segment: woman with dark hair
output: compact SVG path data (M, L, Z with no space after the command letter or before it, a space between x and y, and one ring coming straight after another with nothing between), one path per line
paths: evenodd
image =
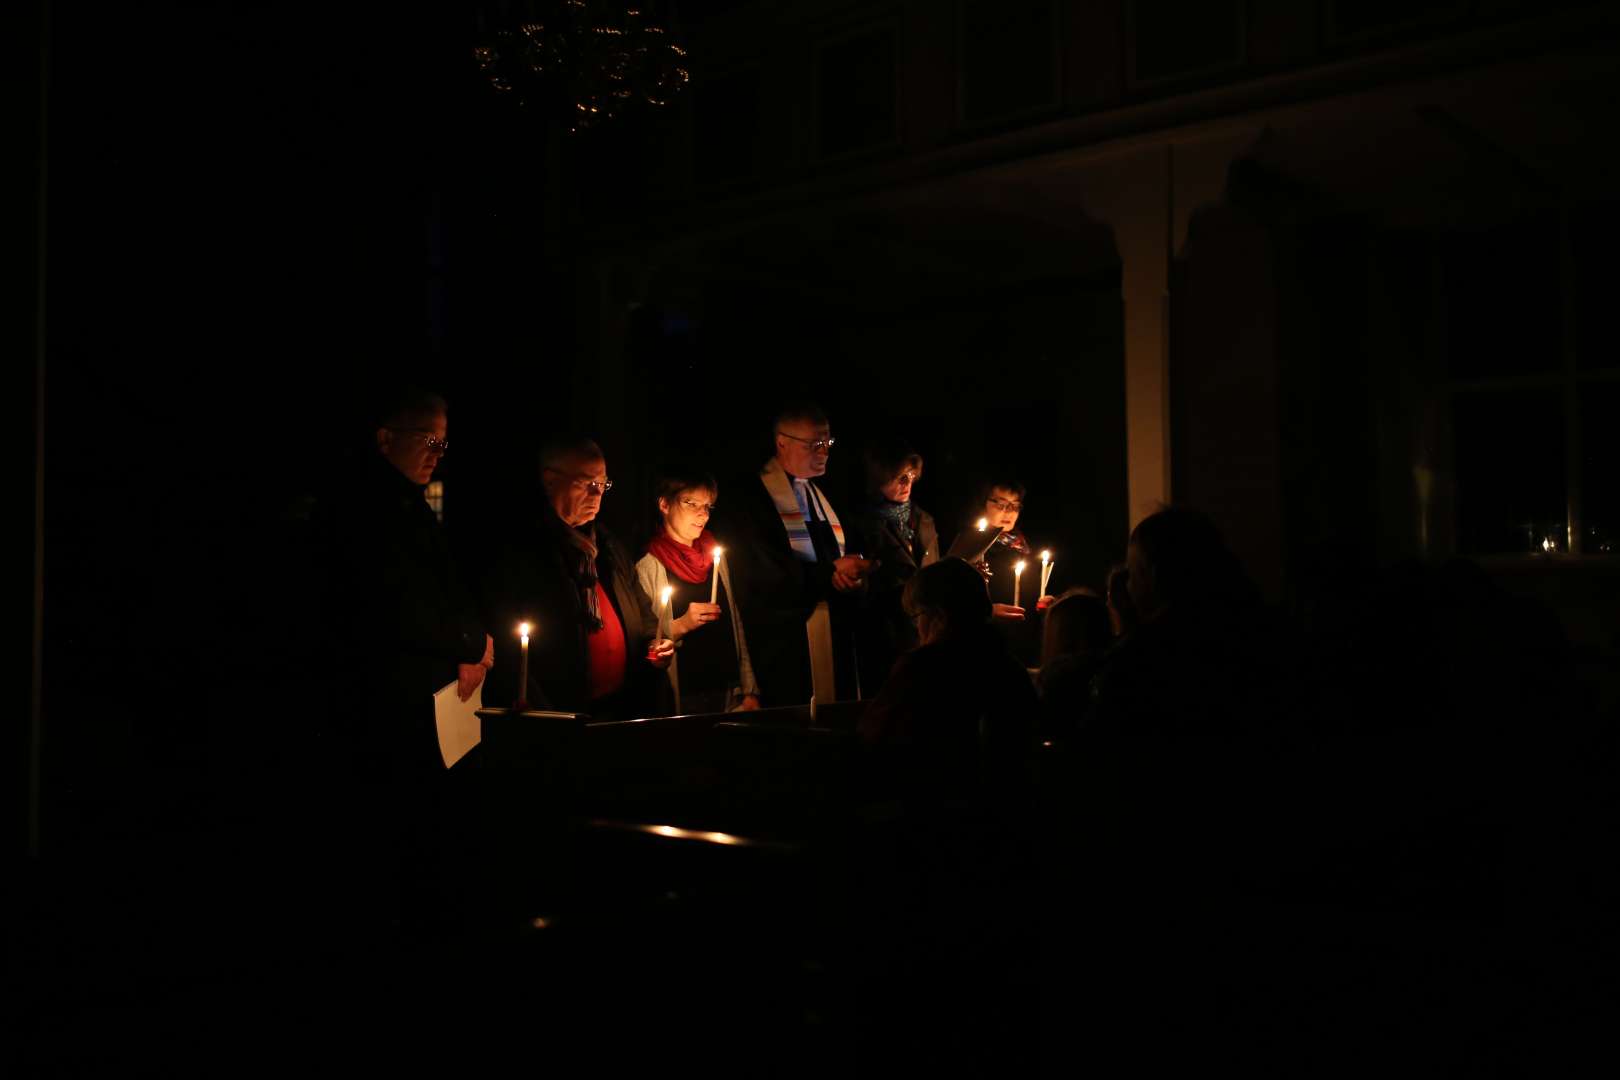
M917 644L916 630L902 603L902 592L916 573L939 559L938 533L932 516L911 500L914 486L923 473L923 457L902 440L892 439L871 444L865 451L867 502L857 522L867 556L876 559L879 566L868 579L869 593L857 635L857 651L863 696L872 697L879 691L898 657Z
M749 658L741 617L732 599L732 588L723 549L718 560L716 538L706 527L717 499L718 484L708 473L676 471L660 477L656 487L660 526L636 568L641 587L651 600L659 623L658 636L675 641L677 652L667 671L673 712L693 714L758 709L758 690Z
M992 475L982 486L975 507L977 519L967 523L951 545L949 554L963 559L978 568L988 586L992 604L992 620L1001 627L1013 651L1028 668L1039 667L1042 635L1038 621L1028 618L1031 608L1041 612L1053 598L1040 595L1040 561L1017 526L1027 493L1023 484L1009 475ZM1019 561L1026 563L1014 605L1014 585Z

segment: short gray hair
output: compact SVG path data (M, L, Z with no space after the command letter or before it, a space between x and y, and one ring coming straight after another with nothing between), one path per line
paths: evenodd
M576 433L551 436L540 445L539 464L542 469L558 469L571 459L590 461L605 460L605 456L599 445L592 438Z

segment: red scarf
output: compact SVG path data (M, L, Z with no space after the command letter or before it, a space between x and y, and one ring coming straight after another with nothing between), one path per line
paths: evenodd
M681 544L672 538L666 529L649 543L647 549L669 572L689 583L701 583L707 579L713 563L712 552L716 542L712 533L704 529L692 547Z

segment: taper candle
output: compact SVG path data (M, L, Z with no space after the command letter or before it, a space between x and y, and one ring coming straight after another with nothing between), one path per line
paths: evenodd
M516 698L516 704L521 707L526 704L526 698L528 674L529 646L531 627L528 622L519 623L518 632L520 639L520 657L518 687Z

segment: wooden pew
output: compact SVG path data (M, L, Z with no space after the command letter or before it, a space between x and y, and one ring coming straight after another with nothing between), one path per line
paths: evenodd
M648 817L684 824L705 825L717 822L729 802L720 784L713 749L713 729L739 714L720 713L683 715L586 724L575 759L573 780L580 812L590 817L642 819ZM758 710L752 714L764 728L802 729L808 726L808 708Z

